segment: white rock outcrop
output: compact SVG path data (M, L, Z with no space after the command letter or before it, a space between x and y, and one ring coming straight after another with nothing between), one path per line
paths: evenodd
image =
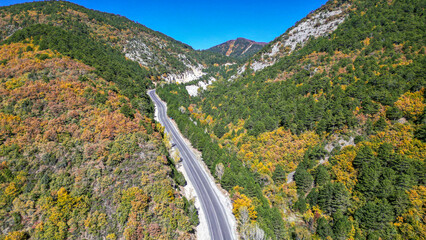
M297 44L301 43L303 45L311 37L315 37L323 36L333 31L337 28L339 24L343 22L346 16L347 15L343 15L339 17L333 18L331 17L337 16L343 12L340 8L339 10L328 12L321 12L315 15L309 19L300 23L288 33L289 38L285 41L283 43L284 46L290 46L292 51L295 49Z
M284 34L280 38L271 48L268 52L262 54L259 61L255 61L250 64L250 68L256 71L258 71L272 65L281 57L279 53L286 49L287 53L290 53L296 49L297 45L303 46L311 37L315 38L326 35L334 31L346 18L347 14L343 14L344 10L349 6L347 4L345 7L332 11L320 11L305 19L298 23Z
M129 41L128 41L123 51L125 54L125 56L131 60L135 61L142 65L147 67L151 65L155 62L159 63L160 62L158 58L154 55L150 48L140 39L133 39Z
M212 77L211 77L207 83L203 81L198 82L198 84L194 85L192 85L186 86L186 89L189 95L192 96L197 96L199 92L198 91L200 88L204 90L206 90L208 86L212 84L216 79Z
M152 67L156 65L160 65L167 66L155 53L154 55L155 49L153 50L140 38L135 38L127 42L123 51L128 59L135 61L144 66L148 67ZM190 62L184 54L177 54L177 59L186 66L186 70L183 72L174 72L170 73L165 77L162 78L169 83L184 83L199 79L202 76L206 74L203 71L204 67L200 64L196 65L191 64ZM162 49L166 47L165 43L159 42L155 45Z
M269 66L273 64L273 63L264 62L260 62L256 61L254 62L250 65L251 69L254 69L252 70L257 71Z
M204 75L206 74L203 71L204 67L201 65L195 66L191 65L187 65L185 64L188 68L189 69L182 73L172 73L167 75L164 79L166 81L170 83L185 83L193 81L198 79Z
M17 31L22 29L22 27L18 27L12 24L10 25L5 26L6 37L4 39L0 39L1 40L3 40L9 37L15 33Z

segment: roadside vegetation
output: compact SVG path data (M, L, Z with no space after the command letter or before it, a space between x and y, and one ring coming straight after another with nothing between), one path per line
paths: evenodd
M240 231L246 231L247 218L241 219L241 211L248 212L249 224L259 226L272 238L292 238L301 239L313 237L340 239L423 239L425 228L424 220L426 156L425 129L426 125L425 106L425 17L422 10L425 6L422 1L363 1L351 1L348 18L331 35L310 40L305 46L282 58L274 65L256 73L247 71L245 75L235 80L217 81L196 97L189 97L184 85L166 85L158 90L159 94L169 105L169 112L176 120L182 130L203 154L203 158L220 183L230 192L234 203L234 212L240 222ZM288 183L287 175L294 171L294 182Z

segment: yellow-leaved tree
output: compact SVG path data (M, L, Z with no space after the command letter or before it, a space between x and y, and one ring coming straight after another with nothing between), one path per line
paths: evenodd
M395 103L395 106L405 113L405 115L415 120L419 116L422 114L426 105L424 102L424 98L423 95L425 90L423 87L422 89L418 91L413 93L411 92L407 92L402 95Z
M255 207L252 203L252 200L245 195L238 192L237 192L233 195L232 199L233 203L233 213L239 221L243 219L240 219L246 216L243 216L243 212L247 211L249 219L250 218L254 222L257 218L257 212L255 211Z

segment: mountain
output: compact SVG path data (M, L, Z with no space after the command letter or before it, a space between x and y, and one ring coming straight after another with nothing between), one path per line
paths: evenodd
M257 53L260 49L268 43L258 42L256 42L248 39L242 38L238 38L234 40L230 40L224 43L217 45L206 50L207 51L213 52L215 53L219 53L226 56L230 56L236 58L247 58L252 56Z
M185 183L185 178L177 170L173 159L167 154L170 144L161 127L155 123L153 107L146 94L147 89L153 87L152 81L162 77L161 72L183 65L171 59L181 51L189 56L214 56L197 53L187 46L119 16L94 11L66 2L51 1L22 4L0 8L0 28L2 41L0 45L0 239L138 239L142 236L153 239L189 239L194 237L194 230L199 221L194 203L182 196L180 189ZM174 50L158 50L158 62L152 59L145 65L129 60L127 48L132 39L142 40L151 48L155 50L154 39Z
M0 40L4 39L12 34L16 31L37 24L44 24L59 27L74 34L87 36L97 41L102 42L123 53L129 59L136 61L143 67L151 71L152 81L165 80L169 82L174 81L189 81L194 80L204 75L203 71L207 65L211 65L214 63L225 63L228 59L222 56L213 54L208 52L196 51L189 46L173 39L159 32L150 29L140 24L121 16L88 9L72 3L63 1L44 1L19 4L0 8Z
M168 114L175 120L182 132L202 154L202 158L216 180L229 194L238 226L239 236L244 239L421 239L425 232L426 158L426 87L425 2L420 0L330 0L266 46L237 69L238 63L231 64L232 58L207 51L195 51L190 47L123 17L91 10L68 2L56 1L29 3L0 8L0 200L0 239L140 239L191 239L198 221L196 207L178 191L185 182L168 153L169 141L160 125L155 124L153 107L145 93L156 84L158 93L168 104ZM187 82L192 80L203 81L195 94L189 95L186 88L195 82L181 84L157 84L163 82Z
M313 11L304 18L299 21L291 28L268 44L240 69L240 72L249 69L253 71L257 71L274 64L281 58L292 53L296 49L303 47L309 39L328 35L334 31L346 18L350 10L350 1L343 2L339 1L332 2L330 1L317 10Z
M184 85L167 85L157 89L158 94L169 104L169 111L181 129L185 129L193 145L202 151L203 159L225 189L230 192L235 214L239 222L240 236L244 239L254 239L256 233L275 239L421 239L426 226L423 220L425 200L426 144L426 90L425 2L420 0L382 1L373 0L339 1L333 0L307 16L247 61L232 80L223 79L213 83L195 96L189 96Z

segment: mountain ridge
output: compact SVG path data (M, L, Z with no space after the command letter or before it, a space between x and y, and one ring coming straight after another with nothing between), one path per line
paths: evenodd
M302 47L311 38L315 38L329 34L333 32L337 28L339 24L343 22L347 16L351 5L350 1L329 1L319 8L311 12L305 17L298 21L291 27L282 34L276 38L255 54L243 65L239 68L237 76L246 71L253 71L255 72L263 69L263 68L271 66L284 56L291 54L295 49Z
M104 42L114 48L118 49L125 54L127 58L137 62L143 67L150 69L154 75L152 81L178 81L181 79L188 81L194 80L202 76L206 66L216 63L222 64L228 61L227 57L209 52L196 51L190 46L157 31L152 30L141 24L137 23L122 16L88 9L80 5L65 1L39 1L35 2L18 4L0 8L1 15L0 20L0 41L11 35L17 30L33 25L37 23L44 24L50 24L63 27L66 31L73 31L77 34L89 35L99 41Z
M262 42L258 42L244 38L240 37L239 38L231 40L229 40L223 43L217 45L203 51L206 51L218 53L219 53L226 56L234 57L239 59L243 59L248 58L252 56L258 52L261 48L267 44L268 43Z

